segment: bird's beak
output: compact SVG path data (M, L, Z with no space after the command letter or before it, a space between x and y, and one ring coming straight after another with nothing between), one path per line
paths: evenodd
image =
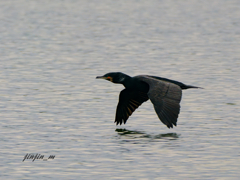
M97 76L96 79L107 79L107 77L101 76Z
M97 76L96 79L103 79L113 82L113 78L109 76L108 77L102 76Z

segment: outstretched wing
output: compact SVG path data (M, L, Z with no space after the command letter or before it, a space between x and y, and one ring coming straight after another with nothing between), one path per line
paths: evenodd
M124 123L125 124L127 120L131 115L141 104L149 99L147 95L147 93L145 93L137 91L133 91L125 89L121 91L119 97L119 102L117 106L115 119L116 125Z
M172 80L165 78L154 76L149 76L149 77L164 81L166 81L177 85L181 87L181 89L185 90L184 89L194 88L198 88L203 89L203 88L195 86L190 85L186 85L178 81Z
M170 82L163 81L146 75L142 75L144 76L138 76L134 77L137 78L149 84L149 91L147 94L154 106L154 108L160 120L169 128L173 128L173 125L177 126L177 120L180 110L180 104L182 93L181 87L177 85Z

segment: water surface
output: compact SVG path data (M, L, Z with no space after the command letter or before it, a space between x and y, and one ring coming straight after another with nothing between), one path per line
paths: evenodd
M240 43L240 2L236 0L226 1L222 0L206 2L196 0L176 1L141 0L125 1L77 1L73 0L47 1L10 0L0 2L0 84L1 150L0 179L152 179L238 179L240 175L240 99L239 95L240 81ZM126 125L118 126L114 124L115 113L119 93L124 87L101 80L96 80L95 77L112 71L120 71L130 75L149 74L177 80L187 84L203 87L205 89L192 89L183 91L180 114L177 127L169 129L160 122L150 102L146 102L131 116ZM39 153L46 156L55 155L55 159L45 161L37 159L33 162L29 160L22 161L26 153Z

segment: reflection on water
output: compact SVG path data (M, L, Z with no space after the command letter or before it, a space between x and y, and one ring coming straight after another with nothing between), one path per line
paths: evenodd
M169 133L154 135L148 134L142 131L131 130L119 128L119 129L114 130L119 133L117 134L120 136L124 136L128 138L134 138L132 139L139 138L147 138L152 140L157 139L161 139L176 140L178 137L179 139L180 134L174 133Z

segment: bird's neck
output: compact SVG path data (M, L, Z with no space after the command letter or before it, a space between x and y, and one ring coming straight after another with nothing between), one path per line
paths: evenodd
M123 78L125 79L120 83L122 84L126 87L124 88L131 88L132 84L132 77L131 77L127 75Z

